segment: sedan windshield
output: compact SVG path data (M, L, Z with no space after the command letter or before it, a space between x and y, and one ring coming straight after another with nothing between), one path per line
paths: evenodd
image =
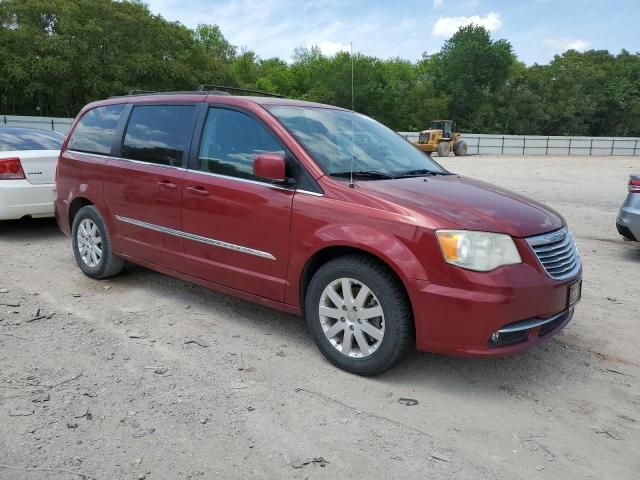
M352 170L359 179L372 180L394 178L406 176L439 175L448 173L445 169L398 134L383 125L368 117L351 111L317 107L279 106L266 107L302 145L328 175L347 178Z
M0 151L48 150L60 150L65 137L55 132L43 130L27 128L18 128L9 127L5 128L0 128Z

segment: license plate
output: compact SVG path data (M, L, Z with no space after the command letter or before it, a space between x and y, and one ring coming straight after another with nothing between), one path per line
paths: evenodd
M574 305L580 300L581 296L581 292L582 280L574 283L569 286L568 291L568 308Z

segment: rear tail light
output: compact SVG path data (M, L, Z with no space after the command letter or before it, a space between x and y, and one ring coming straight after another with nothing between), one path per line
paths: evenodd
M640 193L640 178L634 177L632 177L629 181L628 188L629 192L634 193Z
M0 159L0 180L25 179L25 175L19 158L8 158L4 159Z

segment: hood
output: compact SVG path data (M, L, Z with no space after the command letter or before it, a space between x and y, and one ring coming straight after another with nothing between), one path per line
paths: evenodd
M564 221L560 214L550 208L516 193L484 182L453 174L444 176L418 177L390 180L357 182L360 191L405 207L411 208L427 215L430 213L449 220L460 228L472 230L506 233L516 237L526 237L548 232L563 227Z

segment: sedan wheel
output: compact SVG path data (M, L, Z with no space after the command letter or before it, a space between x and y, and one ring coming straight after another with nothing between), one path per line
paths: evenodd
M319 309L320 322L325 336L334 348L342 354L352 358L366 358L375 352L381 344L385 331L385 322L383 310L378 299L368 286L363 283L351 278L339 278L328 285L324 290L320 298Z

